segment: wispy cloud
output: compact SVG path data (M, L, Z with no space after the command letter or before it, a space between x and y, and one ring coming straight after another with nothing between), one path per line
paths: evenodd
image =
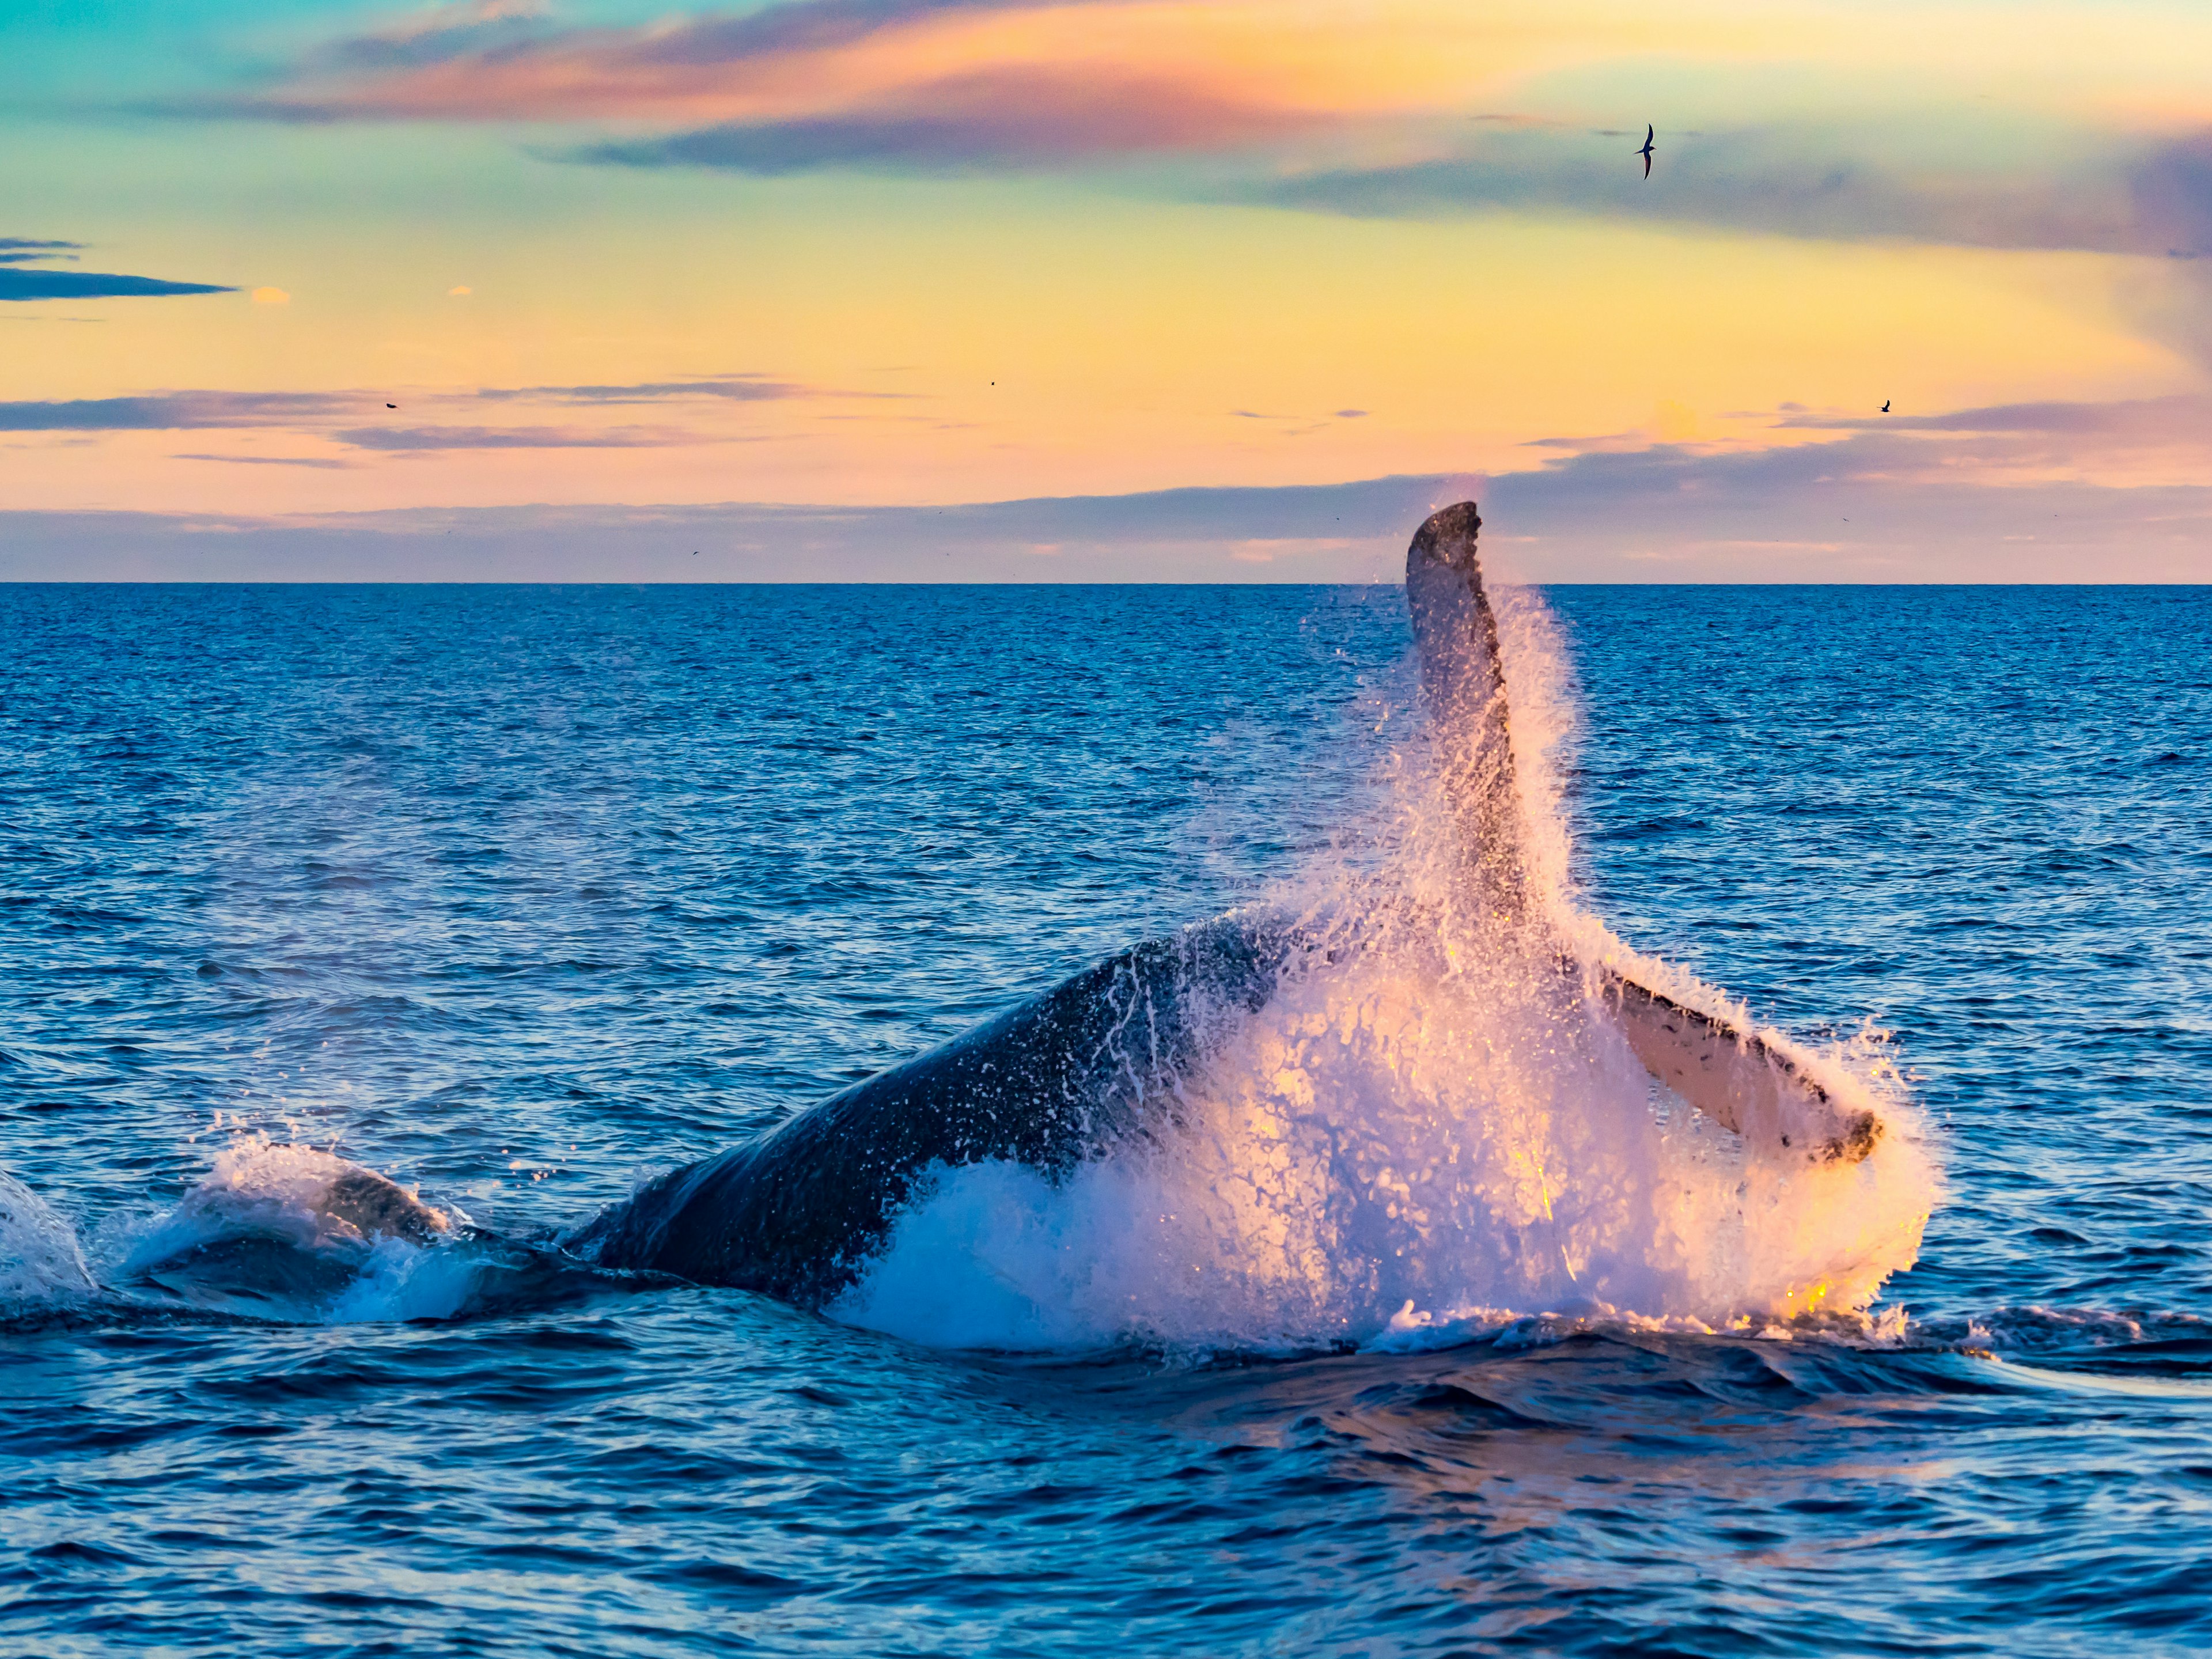
M1943 453L1906 434L1861 433L1836 443L1714 455L1670 444L1632 453L1594 453L1493 481L1485 514L1504 560L1545 580L2201 581L2212 538L2212 495L2201 470L2162 482L2125 485L2016 467L2022 452L2005 439Z
M0 402L0 431L99 431L216 429L279 426L363 408L366 399L354 395L195 391L90 399Z
M2202 578L2212 536L2212 396L2197 394L2148 399L2015 404L1885 418L1800 413L1778 425L1838 432L1837 440L1730 449L1683 443L1599 444L1493 481L1500 509L1526 518L1575 560L1552 565L1554 574L1588 580L1600 562L1648 557L1690 562L1679 571L1652 569L1651 579L1768 579L1785 566L1802 580L1838 580L1852 572L1909 580L2087 580Z
M1176 27L1140 7L1145 42L1111 28L1091 35L1063 21L1072 14L1118 9L1108 0L810 0L738 15L696 16L636 29L542 27L536 15L459 15L449 27L419 27L340 42L306 59L272 88L169 112L318 123L363 120L644 124L656 130L537 151L550 159L644 167L691 167L768 174L823 168L914 172L1061 168L1124 156L1238 152L1337 123L1327 104L1282 100L1277 82L1218 44L1174 50ZM1165 32L1168 51L1146 43Z
M1203 87L1152 75L1010 68L949 77L906 90L862 111L787 121L724 125L669 136L595 145L576 151L577 159L635 167L689 166L766 174L829 167L897 171L1022 170L1059 167L1097 159L1167 152L1214 152L1267 143L1322 125L1315 115L1246 102Z
M560 64L574 80L579 69L611 82L629 75L726 68L842 47L933 20L964 14L1041 9L1041 0L791 0L743 13L679 16L636 28L549 27L552 9L538 0L463 0L397 21L383 29L338 40L313 52L305 65L381 71L448 65L505 74L521 84L548 66ZM374 87L362 88L362 106L374 109Z
M699 434L659 428L556 427L502 428L433 426L404 428L361 428L339 430L327 434L335 441L364 450L410 453L465 450L605 448L623 449L671 447L704 441Z
M346 70L385 71L402 70L512 48L532 39L551 10L542 0L458 0L401 17L384 28L335 40L311 54L311 64Z
M1938 151L1914 167L1873 153L1850 131L1769 127L1675 137L1661 170L1647 183L1619 144L1597 143L1597 136L1490 131L1440 155L1375 166L1318 167L1224 188L1228 196L1359 217L1436 218L1497 210L1534 210L1837 240L1887 240L2005 249L2074 250L2185 258L2212 254L2212 134L2126 143L2084 132L2076 155L2064 168L1946 164Z
M818 395L813 388L765 377L746 374L626 384L555 386L480 389L473 396L489 401L561 402L621 404L702 398L740 402L780 401Z
M2161 398L2100 402L2045 401L1996 405L1936 413L1865 416L1790 411L1776 425L1791 428L1845 431L1998 434L2136 435L2203 431L2212 412L2203 397L2184 394Z
M7 237L0 237L0 265L60 261L73 262L77 260L82 245L68 241Z
M276 456L202 453L180 453L171 459L233 465L268 465L320 470L349 470L357 464L342 458Z
M0 431L63 433L216 430L282 430L363 451L391 453L514 449L623 449L733 441L757 435L638 426L434 424L401 418L381 392L263 392L186 390L101 398L0 402ZM821 395L894 396L902 394L821 394L795 384L753 375L726 375L688 380L621 384L558 386L400 393L405 409L453 412L489 404L617 406L690 402L741 404ZM288 458L195 455L191 459L289 465L325 464Z
M449 7L390 29L338 40L307 55L273 91L171 106L168 112L307 122L374 119L548 120L695 117L720 105L725 113L792 100L794 81L818 80L823 60L869 43L960 17L1054 9L1052 0L790 0L749 12L685 16L640 27L545 27L538 8L494 4ZM1080 6L1090 0L1058 0L1059 6Z

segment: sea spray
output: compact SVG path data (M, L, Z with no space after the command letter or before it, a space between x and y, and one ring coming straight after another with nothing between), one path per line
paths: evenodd
M93 1293L96 1287L75 1232L52 1206L10 1173L0 1170L0 1316L7 1316L76 1301Z

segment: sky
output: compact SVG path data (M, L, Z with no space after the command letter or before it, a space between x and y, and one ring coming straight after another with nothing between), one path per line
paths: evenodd
M671 9L666 0L472 0L434 7L291 0L9 0L0 31L0 578L1389 580L1428 507L1477 496L1492 568L1525 580L2212 581L2212 6L2124 0L799 0Z

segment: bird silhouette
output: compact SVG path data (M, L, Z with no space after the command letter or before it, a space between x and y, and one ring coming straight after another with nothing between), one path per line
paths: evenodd
M1650 175L1656 130L1647 123L1647 137L1644 144L1638 153L1644 159L1644 177L1647 180Z
M1884 404L1881 407L1881 412L1887 413L1891 412L1891 400L1886 399Z
M397 404L387 402L385 406L388 409L396 410Z

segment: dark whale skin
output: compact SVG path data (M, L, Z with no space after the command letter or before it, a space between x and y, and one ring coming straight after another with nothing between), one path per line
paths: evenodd
M1234 913L1125 950L937 1048L825 1098L754 1140L659 1176L562 1239L568 1253L606 1268L662 1272L696 1282L752 1290L803 1307L821 1308L854 1282L925 1174L935 1168L1006 1159L1063 1181L1082 1163L1136 1139L1156 1137L1177 1122L1186 1082L1237 1020L1265 1006L1298 940L1291 927L1255 914Z

